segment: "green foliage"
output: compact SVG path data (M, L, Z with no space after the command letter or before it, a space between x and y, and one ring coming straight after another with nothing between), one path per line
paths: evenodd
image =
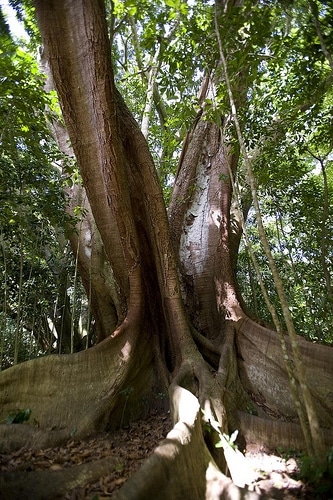
M1 361L0 366L2 370L8 368L13 365L14 361L15 344L15 340L17 332L17 322L16 318L13 318L3 312L0 312L0 343ZM20 323L19 333L20 337L18 346L17 361L19 363L36 357L41 353L41 349L37 341L32 332L27 330ZM25 311L23 313L22 323L24 321Z
M29 409L19 409L11 411L6 420L7 425L8 424L20 424L29 420L30 418L31 413L31 409L27 408Z
M210 433L214 430L218 435L221 441L216 442L215 445L216 448L221 448L225 449L230 448L237 451L238 448L235 442L237 438L238 434L238 430L235 430L230 436L227 434L222 432L219 422L213 419L209 416L208 412L201 408L201 412L203 416L203 426L206 431Z
M316 173L300 179L298 184L285 187L284 191L277 189L269 194L266 189L262 197L262 209L265 214L265 224L274 258L284 283L293 317L298 332L311 340L323 342L332 342L331 322L333 318L332 307L328 294L324 275L322 250L323 236L322 232L323 196L323 186L322 177ZM271 324L271 319L263 300L260 289L246 250L242 247L239 254L238 269L238 277L245 299L257 318L261 318ZM255 220L251 214L248 220L248 232L259 263L265 284L271 299L279 311L279 305L266 259L261 249ZM333 228L333 215L331 206L328 217L325 221L325 230L328 234L332 234ZM329 245L327 252L326 265L332 275L332 250Z
M69 230L73 223L65 210L67 200L64 189L64 180L59 166L72 170L71 178L75 176L75 168L58 150L47 125L48 113L57 111L54 93L46 94L44 90L44 77L40 74L36 60L36 54L29 48L13 41L7 31L3 30L0 35L0 141L1 145L0 158L0 275L1 279L0 310L1 328L0 337L2 369L50 350L55 339L49 327L47 318L53 318L58 300L58 280L62 273L62 266L66 265L69 272L72 265L68 263L64 229Z
M252 56L248 59L250 76L247 98L240 112L244 126L244 135L257 180L257 187L266 229L273 254L287 293L297 331L311 340L333 342L331 327L333 316L332 298L329 293L327 276L333 274L331 238L333 227L332 187L331 182L332 144L332 72L321 48L316 30L306 2L299 1L286 3L272 2L266 3L266 24L261 41L253 43L257 37L247 28L246 45L251 46ZM254 315L272 323L246 250L241 246L238 262L238 279L244 297ZM247 223L251 241L271 300L277 310L281 312L267 263L259 242L255 219L250 211ZM320 12L324 37L329 47L332 34L328 11L324 7ZM248 191L246 175L239 169L238 181L244 194ZM261 21L251 14L251 22L258 31ZM320 166L321 161L327 177L327 186Z
M215 66L215 57L211 47L215 45L215 37L208 33L213 21L213 8L204 1L197 1L195 6L181 0L160 1L152 3L146 0L138 2L119 2L114 3L115 27L113 50L115 73L118 86L126 101L137 120L141 121L146 100L148 84L147 77L155 54L159 49L158 67L156 83L165 112L165 120L162 124L156 106L150 118L150 132L148 140L164 192L166 203L168 203L182 145L187 131L191 128L197 112L197 95L200 88L203 72ZM129 16L133 17L138 36L139 52L138 56L129 22ZM209 53L212 61L206 60Z
M323 463L319 464L314 458L303 455L298 460L300 465L299 478L306 482L312 492L313 496L312 498L317 499L325 498L330 498L330 496L325 496L332 493L333 487L333 447L328 452Z
M237 446L235 443L236 440L238 435L238 430L236 430L229 436L229 435L224 433L220 433L220 441L215 444L216 449L217 448L224 448L228 446L235 450L236 448L237 450Z

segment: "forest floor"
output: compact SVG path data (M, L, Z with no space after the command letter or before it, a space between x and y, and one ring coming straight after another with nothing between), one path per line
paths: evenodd
M62 446L34 451L24 448L10 454L0 454L0 470L2 478L0 485L0 499L7 500L25 499L37 500L41 498L72 500L100 500L110 498L141 465L159 443L164 439L171 428L170 414L153 412L144 419L133 423L127 428L111 433L105 433L83 441L70 440ZM275 452L249 445L245 454L251 466L258 474L258 481L250 487L258 493L267 493L270 498L281 499L326 499L333 498L331 495L317 493L297 478L298 464L295 458L284 458ZM44 489L44 496L40 496L38 489ZM54 489L47 494L48 486ZM72 473L66 477L66 470ZM82 477L78 482L77 476ZM6 493L6 484L9 489Z

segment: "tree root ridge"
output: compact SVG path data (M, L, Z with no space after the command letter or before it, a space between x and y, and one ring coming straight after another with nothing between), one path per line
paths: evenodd
M258 494L235 485L223 472L227 468L219 463L220 470L212 458L215 454L210 442L206 443L202 422L203 414L196 398L188 391L177 385L173 387L174 407L179 408L179 412L175 414L176 424L170 432L170 417L163 413L156 419L152 416L132 424L127 428L111 434L100 435L88 440L79 442L72 439L63 446L41 450L24 449L2 458L2 471L3 479L0 485L0 498L25 498L33 492L35 498L82 498L92 499L96 494L111 496L142 463L148 477L142 478L140 469L132 490L128 493L125 488L117 493L117 498L204 498L208 499L229 498L260 498L260 491L272 492L273 498L282 498L282 490L272 490L277 479L284 484L288 483L288 493L298 492L302 488L302 484L289 478L290 466L282 466L282 459L262 452L265 447L251 444L246 457L229 448L228 466L231 471L233 464L236 469L237 481L245 479L244 470L250 466L250 473L258 466L263 473L250 479L251 488ZM80 467L75 467L83 461L97 472L91 480ZM149 462L148 453L160 442L154 453L157 457L150 461L150 469L145 464ZM175 489L173 484L184 479L187 483L187 488ZM115 462L104 468L102 458L113 458ZM198 477L200 481L202 494L192 487ZM23 428L28 426L12 425L7 428ZM49 474L49 484L46 484L46 469ZM57 486L62 483L66 485L63 489ZM59 478L64 470L63 481ZM190 464L195 456L194 466ZM70 466L72 473L66 471Z
M82 438L107 429L111 430L123 425L124 412L127 420L138 418L143 413L143 400L150 395L153 378L150 347L147 339L137 347L137 331L114 339L108 338L91 349L70 355L53 355L25 362L2 372L0 379L0 421L5 422L10 412L18 408L31 410L31 425L23 426L30 441L33 441L33 435L45 445L47 433L53 438L66 440L71 436ZM12 450L19 447L19 436L13 428L6 434L6 426L0 431L6 438L6 447L2 451L8 451L10 447L9 437L12 436ZM22 435L25 444L24 432L20 431ZM135 357L132 353L136 348Z
M31 450L34 450L57 446L67 440L71 437L69 432L67 429L57 430L47 430L39 429L30 425L22 424L11 424L13 425L2 424L0 427L0 453L9 453L18 450L23 446Z
M87 483L95 481L105 474L117 465L117 457L108 457L96 461L73 466L62 470L50 470L23 472L12 472L3 474L0 480L1 499L20 500L27 497L27 494L35 500L52 500L56 498L62 498L69 491L79 487L84 487Z
M182 499L188 498L201 500L205 498L211 500L235 498L253 500L264 497L237 486L226 476L221 472L215 463L205 443L202 428L202 417L201 410L198 400L192 393L180 386L176 385L171 388L173 404L173 408L177 409L173 420L178 420L163 442L158 446L139 471L135 473L115 495L115 500L145 500L149 498L156 500Z
M277 449L275 448L304 451L305 446L303 434L299 424L292 422L268 419L242 412L238 412L238 415L241 434L244 436L246 443L254 443L258 445L266 446L272 449ZM333 444L333 429L323 428L323 434L325 438L325 444L328 450Z
M291 394L288 376L286 371L279 339L277 333L262 326L247 318L243 319L237 323L237 333L236 338L239 374L244 388L249 392L259 394L266 406L275 412L284 414L292 417L297 415L294 401ZM333 394L332 390L333 384L333 347L314 344L299 336L298 340L307 374L307 381L316 405L321 427L333 428ZM286 338L287 349L291 350L289 342Z

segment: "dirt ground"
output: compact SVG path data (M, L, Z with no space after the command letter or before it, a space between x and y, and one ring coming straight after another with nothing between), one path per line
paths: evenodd
M23 448L13 453L0 455L0 468L2 479L0 483L0 498L4 500L50 498L68 500L100 500L110 498L119 489L132 473L136 471L157 445L164 439L171 428L170 414L153 412L144 419L133 423L128 428L112 433L105 433L83 441L70 440L64 446L33 451ZM271 498L282 499L292 499L296 498L321 500L333 498L333 494L316 492L296 478L299 468L296 458L284 458L272 450L263 449L253 445L248 445L245 455L251 466L257 472L257 481L249 488L259 493L267 493ZM38 496L37 488L46 490L51 481L55 486L54 496ZM67 470L69 475L64 477ZM79 475L82 479L78 480Z

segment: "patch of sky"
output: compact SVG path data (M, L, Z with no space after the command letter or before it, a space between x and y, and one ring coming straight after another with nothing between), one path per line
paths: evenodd
M29 37L25 30L22 22L18 20L15 10L9 5L8 0L1 0L1 8L7 23L9 26L11 34L15 39L22 39L28 42Z

